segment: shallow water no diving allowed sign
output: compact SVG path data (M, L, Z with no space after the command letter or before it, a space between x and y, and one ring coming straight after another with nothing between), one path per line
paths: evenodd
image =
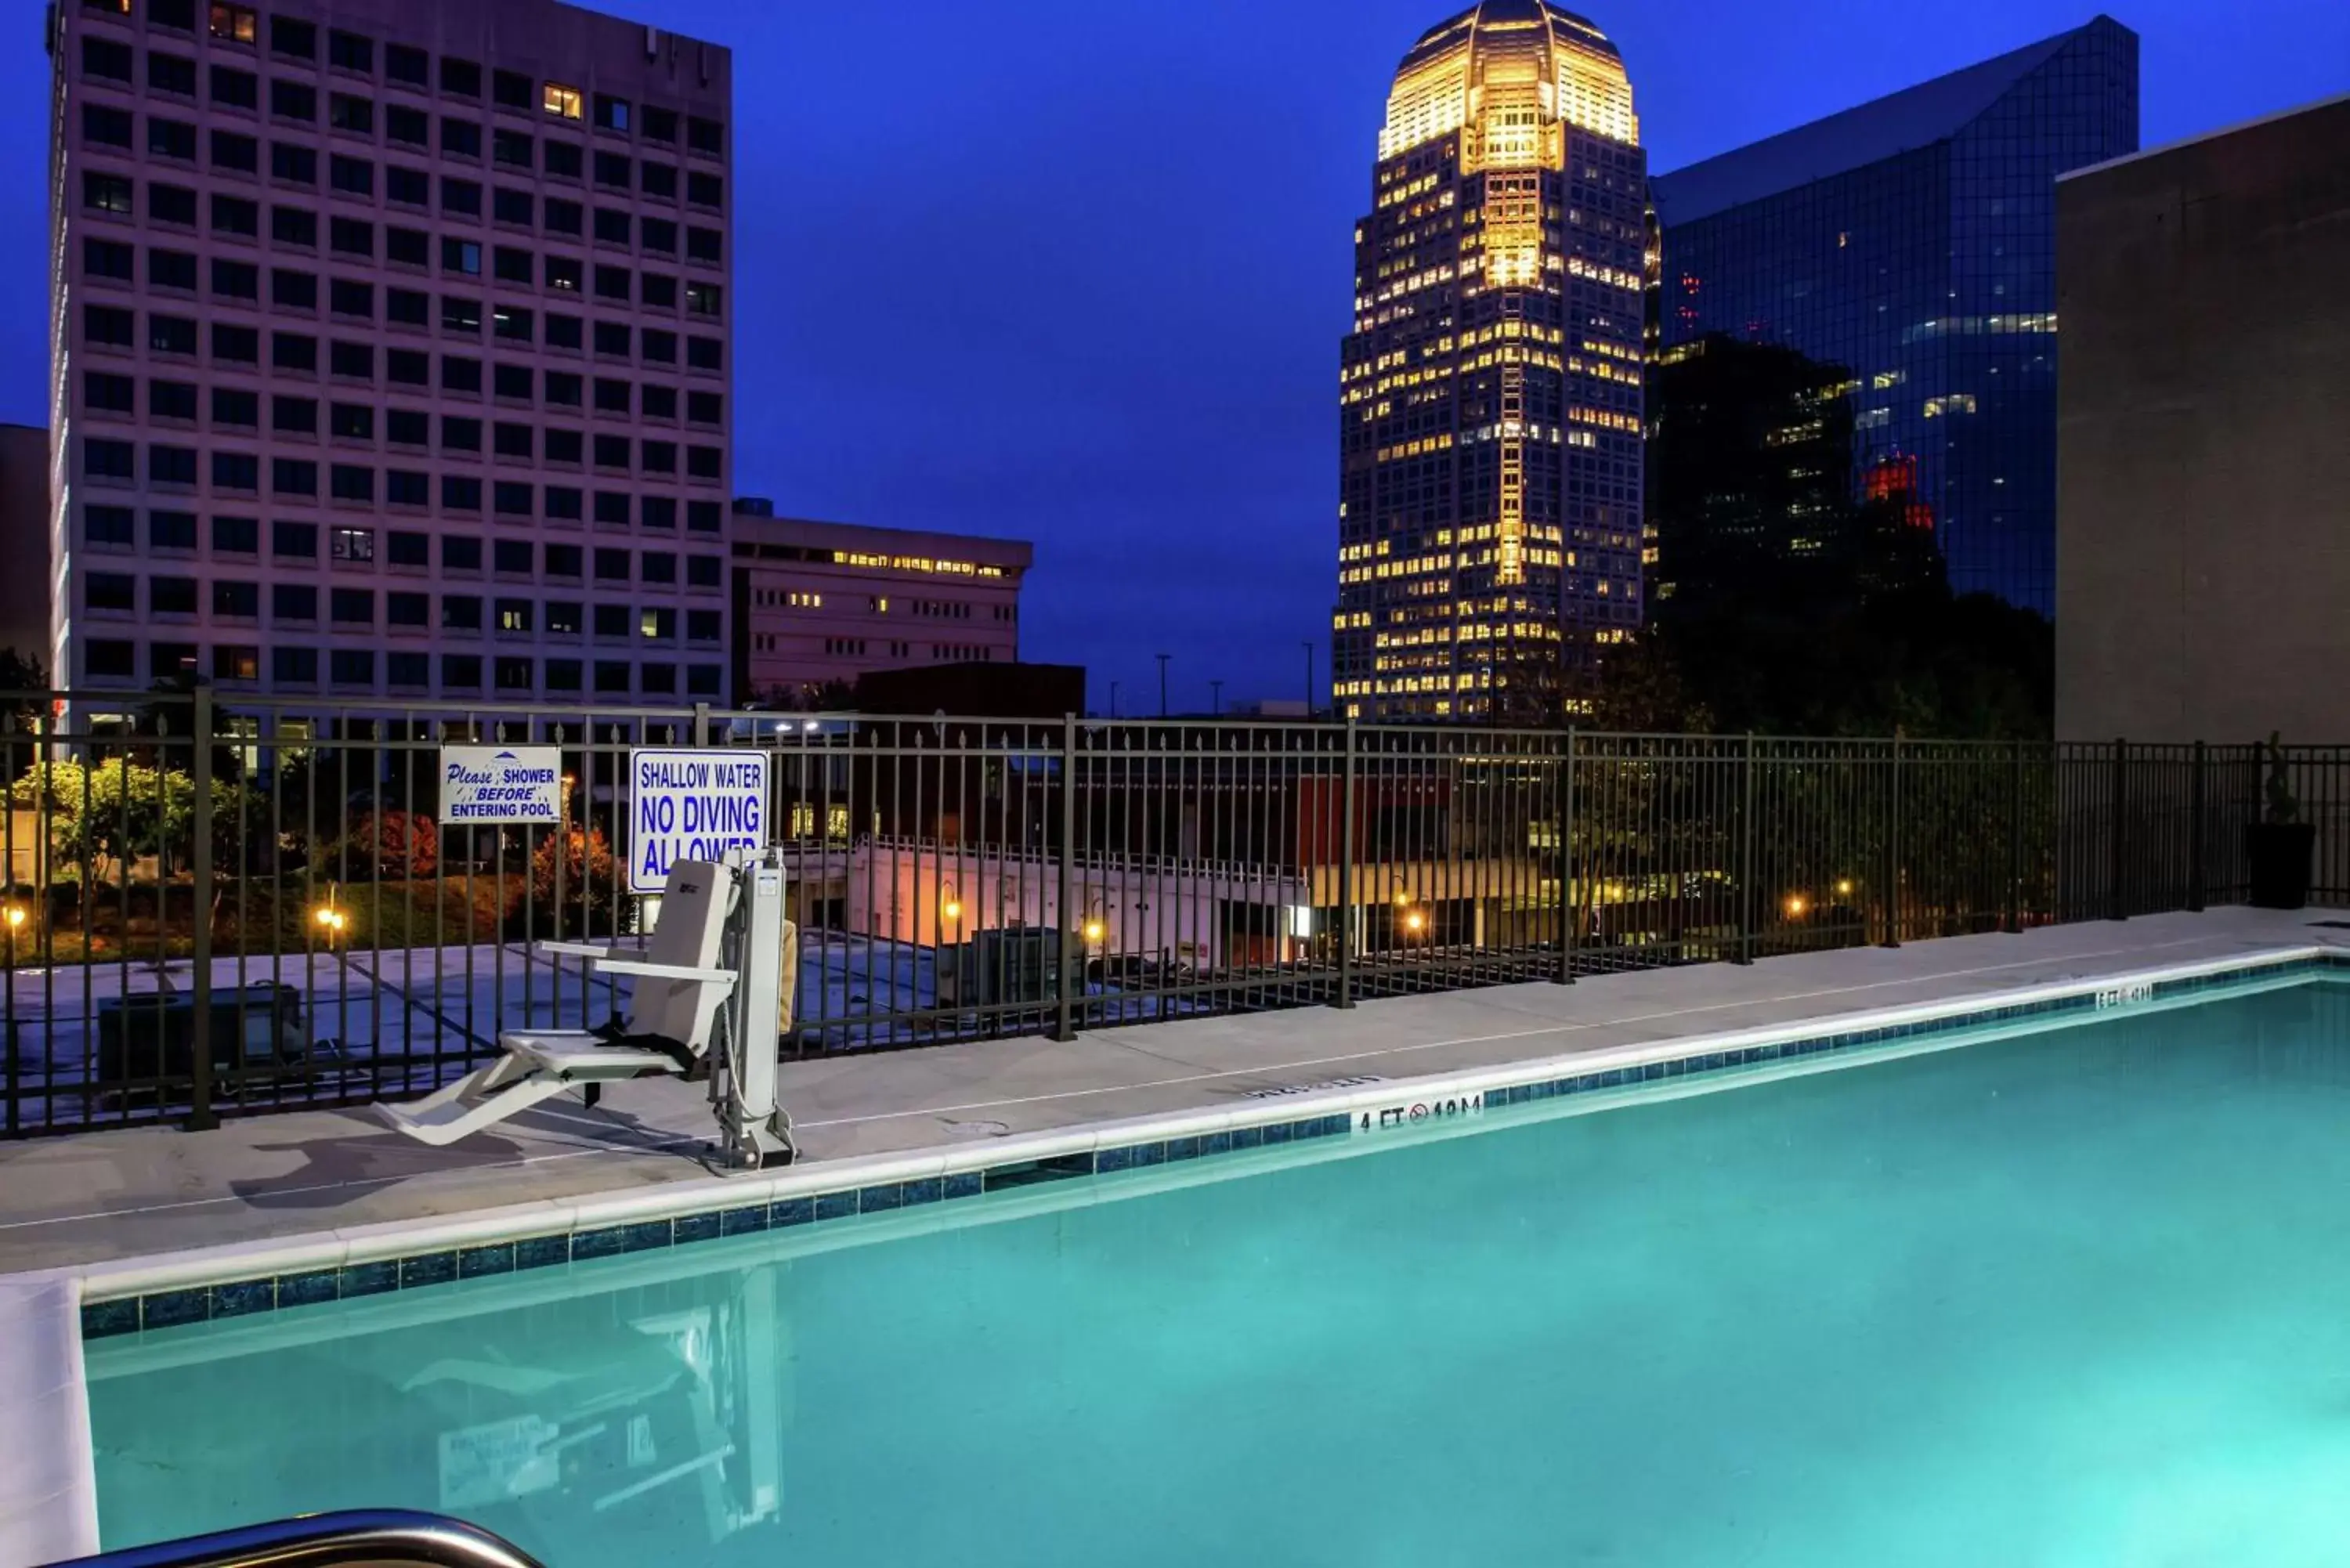
M768 755L750 749L635 748L629 756L629 890L642 895L661 893L671 865L677 860L722 861L729 847L761 848L767 843Z

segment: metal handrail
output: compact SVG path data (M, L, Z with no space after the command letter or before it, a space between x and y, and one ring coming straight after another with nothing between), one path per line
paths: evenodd
M339 1565L375 1564L389 1568L544 1568L537 1561L489 1532L455 1519L421 1511L384 1510L344 1511L302 1517L114 1552L50 1565L54 1568L336 1568Z

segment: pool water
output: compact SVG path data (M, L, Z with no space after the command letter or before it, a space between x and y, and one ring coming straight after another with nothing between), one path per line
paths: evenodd
M93 1344L90 1372L103 1539L110 1547L325 1508L407 1505L469 1516L562 1568L736 1563L840 1568L1065 1564L1625 1564L1641 1568L2339 1563L2350 1522L2350 988L2318 981L1588 1115L1533 1107L1492 1116L1470 1136L1336 1139L1271 1168L1146 1173L742 1240Z

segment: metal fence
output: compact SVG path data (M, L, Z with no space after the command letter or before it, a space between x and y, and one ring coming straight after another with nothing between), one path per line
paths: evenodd
M805 1056L1151 1021L1707 961L2203 907L2246 897L2245 828L2258 815L2264 762L2257 746L1920 742L1290 723L806 716L677 709L367 708L222 698L205 689L156 696L1 695L0 774L7 783L6 1046L0 1127L7 1136L349 1103L422 1093L494 1053L500 1028L600 1023L615 1005L608 986L533 950L534 939L628 940L644 913L629 890L628 752L645 743L756 749L769 755L766 836L786 846L801 958L790 1053ZM438 820L441 744L528 742L562 747L565 820L548 827L451 826ZM2283 753L2318 837L2319 898L2350 895L2350 747Z

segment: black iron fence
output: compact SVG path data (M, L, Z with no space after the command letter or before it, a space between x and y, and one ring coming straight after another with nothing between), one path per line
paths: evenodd
M2263 799L2262 748L1638 735L1340 724L780 715L676 709L368 708L224 698L202 690L130 699L57 693L1 697L0 778L6 780L5 1047L0 1130L9 1135L340 1104L422 1093L493 1054L500 1028L601 1023L616 999L578 968L534 951L535 939L629 940L647 916L627 783L633 747L688 745L765 754L763 837L786 846L801 959L788 1053L811 1055L1134 1023L1679 964L2199 908L2247 897L2246 832ZM440 748L450 743L555 745L563 767L559 819L544 826L454 826L442 815ZM2350 748L2298 748L2282 757L2317 835L2319 898L2350 898Z

